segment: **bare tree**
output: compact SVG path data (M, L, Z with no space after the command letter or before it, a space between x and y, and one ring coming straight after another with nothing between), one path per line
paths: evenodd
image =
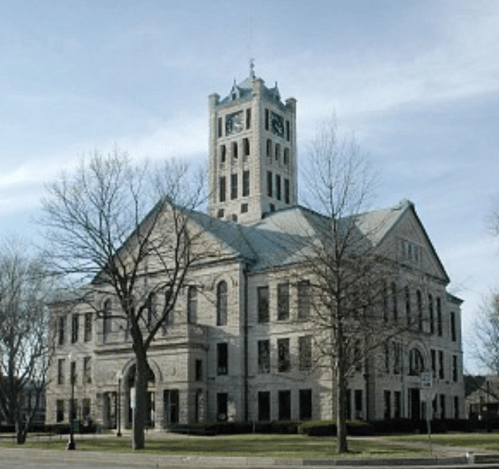
M148 164L132 164L125 153L116 150L108 155L96 154L87 162L83 160L77 171L71 174L65 174L57 181L48 186L48 196L43 202L44 217L42 222L48 229L47 235L57 247L52 266L56 272L74 276L86 283L82 290L90 299L112 294L117 299L118 309L110 314L116 320L121 320L129 332L136 361L135 383L136 397L133 425L133 449L144 449L144 417L147 411L147 388L149 367L147 355L149 347L172 313L191 266L198 258L192 247L202 232L189 223L192 211L201 200L202 188L201 180L194 182L188 178L187 166L174 162L167 162L162 169L150 168ZM104 312L99 310L95 302L89 301L101 318ZM152 306L160 294L163 300Z
M478 317L475 321L475 337L472 345L474 358L488 370L494 374L499 374L499 293L493 293L489 300L485 301L482 306Z
M15 424L17 443L24 444L31 425L41 406L46 383L46 375L51 355L49 317L47 305L53 292L53 280L46 275L43 261L39 255L31 254L24 243L14 240L7 240L0 248L0 409L8 424Z
M346 391L348 378L373 352L389 339L389 327L382 314L388 280L393 273L393 267L387 252L381 252L376 243L377 236L382 229L384 221L375 217L366 218L365 213L373 199L377 179L353 138L339 139L335 119L324 123L313 142L309 153L308 170L305 176L307 205L322 214L314 224L314 230L306 240L307 246L305 257L306 274L310 283L298 283L299 297L306 299L310 304L299 305L298 317L301 309L310 311L308 319L314 342L314 360L316 365L324 368L332 375L333 408L337 425L337 452L348 452L346 429ZM304 290L300 296L300 287Z

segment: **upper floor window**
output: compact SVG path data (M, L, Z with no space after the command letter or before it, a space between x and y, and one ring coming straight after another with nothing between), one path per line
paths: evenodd
M72 325L71 342L75 344L78 340L79 330L79 315L77 314L73 314L72 317Z
M288 372L291 366L290 359L290 355L289 338L277 339L278 359L278 372Z
M398 297L397 286L395 282L392 282L391 285L392 309L393 307L393 320L396 322L398 319Z
M111 308L111 301L112 300L108 299L104 302L102 314L103 318L103 335L105 336L110 332L111 332L112 325Z
M279 283L277 287L277 320L285 320L289 319L289 282Z
M223 121L221 117L219 117L218 120L218 137L222 137L223 135Z
M226 178L225 176L221 176L219 182L219 201L221 202L225 202L226 198Z
M236 142L232 142L232 157L235 159L239 158L238 157L238 143Z
M424 360L422 355L419 349L415 348L410 351L409 356L409 375L418 375L425 370Z
M267 286L257 287L258 305L258 322L260 323L269 322L269 290Z
M432 335L435 331L434 316L434 307L433 296L430 294L428 297L429 318L430 326L430 332Z
M286 120L286 139L289 143L291 137L290 128L290 121L288 120Z
M289 179L284 179L284 200L286 204L290 204L290 184Z
M217 343L217 375L228 375L228 343Z
M411 302L410 291L408 286L407 285L404 289L405 295L406 311L407 323L407 327L411 328L413 326L411 310Z
M436 301L437 303L437 332L439 336L443 336L443 325L442 310L441 299L439 296Z
M283 163L284 165L288 165L289 161L289 150L288 148L284 148L283 159Z
M266 155L267 157L271 157L272 155L272 141L269 139L267 139L266 144Z
M57 384L60 385L64 384L64 374L65 360L63 359L58 359L57 378Z
M231 199L237 199L238 193L238 175L236 174L231 174Z
M270 340L259 340L258 343L258 373L270 373Z
M227 295L228 297L227 288L227 283L223 280L218 283L217 288L217 325L222 326L227 324Z
M281 177L280 175L276 175L276 186L275 190L276 194L276 198L277 200L281 200Z
M423 312L422 295L420 290L417 290L416 295L417 299L417 303L418 323L418 329L421 331L423 327Z
M65 335L66 319L63 315L58 318L58 343L59 345L63 345L65 340Z
M310 280L303 280L298 283L298 319L305 319L309 317L310 309Z
M244 138L243 141L243 157L246 157L250 155L250 143L248 138Z
M269 115L269 110L267 109L265 109L265 120L264 124L265 126L265 130L268 131L269 129L269 120L270 122Z
M251 127L251 108L247 108L246 111L246 129L250 129Z
M225 163L226 161L226 146L225 144L220 146L220 161L221 163Z
M307 371L311 369L312 365L312 336L303 336L299 338L299 369L302 371Z
M187 319L188 323L193 324L197 323L197 290L196 286L188 286L187 311Z
M457 337L456 320L456 314L453 312L451 312L450 315L450 325L451 331L450 329L451 335L451 339L453 342L457 341Z
M84 342L88 342L92 340L92 336L93 328L92 329L93 314L91 313L85 313L84 322Z
M250 195L250 172L249 170L245 170L244 172L243 170L242 193L242 197L246 197Z
M272 181L273 177L272 172L268 171L267 174L267 193L268 197L272 197L273 193L273 185Z

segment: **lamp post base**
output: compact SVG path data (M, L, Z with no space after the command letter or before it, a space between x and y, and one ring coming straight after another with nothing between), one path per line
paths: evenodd
M65 450L76 450L76 446L74 440L70 440L72 439L68 440L67 444L65 448Z

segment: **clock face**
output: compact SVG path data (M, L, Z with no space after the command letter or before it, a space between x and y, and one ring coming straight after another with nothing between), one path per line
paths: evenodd
M243 130L243 114L241 110L237 112L232 114L227 115L225 123L226 131L226 135L231 135L231 134L239 132Z
M284 133L284 126L283 117L279 115L272 112L271 117L271 126L272 132L276 135L280 137L283 137Z

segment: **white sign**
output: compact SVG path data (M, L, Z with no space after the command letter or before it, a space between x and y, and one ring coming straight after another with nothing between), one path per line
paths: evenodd
M432 386L432 373L430 372L422 372L421 374L420 372L421 387L424 388L431 388Z

